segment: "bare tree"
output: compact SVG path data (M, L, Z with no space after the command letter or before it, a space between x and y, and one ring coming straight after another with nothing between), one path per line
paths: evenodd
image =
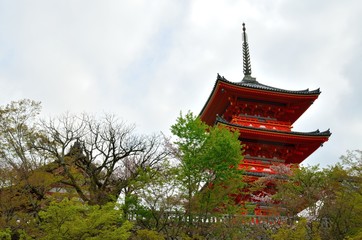
M163 139L160 135L145 136L136 134L133 126L117 121L114 116L106 115L102 118L98 119L95 117L85 114L78 116L67 114L59 118L46 121L42 121L43 133L45 137L36 143L37 149L50 158L60 166L65 177L62 183L72 188L76 191L80 198L92 204L103 204L110 201L115 201L121 192L128 194L134 191L140 173L157 167L169 155L163 145Z

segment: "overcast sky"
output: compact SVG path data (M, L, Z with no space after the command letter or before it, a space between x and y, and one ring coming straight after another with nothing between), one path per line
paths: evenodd
M293 131L310 131L331 129L332 137L304 162L311 165L320 164L324 166L335 163L346 150L362 149L362 1L318 0L252 0L248 1L176 0L131 0L127 1L63 0L6 1L0 0L0 105L25 98L41 101L44 115L58 115L67 111L75 113L88 112L96 114L111 113L128 122L136 124L138 131L143 133L162 132L169 134L169 128L175 121L180 111L191 111L198 114L204 105L214 85L218 73L231 81L237 82L242 79L241 24L246 23L251 57L252 75L260 82L267 85L292 90L321 88L322 94L308 110L294 125Z

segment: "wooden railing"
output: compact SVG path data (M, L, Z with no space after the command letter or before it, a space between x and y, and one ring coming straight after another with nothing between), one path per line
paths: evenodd
M243 126L248 126L258 128L263 128L273 130L285 131L290 132L292 127L291 126L290 122L286 122L262 118L258 118L239 116L233 116L231 123Z
M192 214L190 219L190 215L186 213L182 214L180 212L176 213L171 212L167 212L157 217L170 222L176 221L174 222L182 222L186 223L190 222L197 223L204 223L206 224L219 223L238 222L246 224L259 224L278 225L287 222L289 218L282 216L273 216L251 215L246 215L240 214L236 215L222 214L212 214L204 215ZM141 220L145 220L144 216L139 215L132 213L134 214L128 214L128 220L133 221Z

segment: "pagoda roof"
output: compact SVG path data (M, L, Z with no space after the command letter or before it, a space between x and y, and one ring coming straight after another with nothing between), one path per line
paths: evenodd
M218 116L217 115L215 125L219 123L221 123L230 126L235 127L239 129L243 128L244 129L255 130L265 132L270 132L275 133L284 134L292 136L316 136L327 137L331 136L331 133L329 129L325 131L322 131L322 132L318 129L314 131L308 132L288 131L283 131L271 129L261 128L252 127L239 125L237 124L230 123L224 119Z
M266 85L260 83L253 78L245 78L240 82L232 82L223 77L218 74L212 91L207 101L201 111L200 116L203 121L210 125L214 123L217 115L222 116L228 105L230 97L237 97L254 101L264 102L268 104L280 104L285 106L288 108L293 108L294 113L291 113L285 116L281 121L289 121L293 123L303 114L318 97L320 93L320 89L311 90L307 89L303 90L287 90ZM298 109L295 109L296 105Z
M286 160L285 158L286 163L300 163L310 155L321 146L324 142L328 141L331 134L330 130L322 131L322 132L318 130L309 132L283 131L256 127L244 126L239 125L230 123L221 117L217 117L215 124L221 124L227 127L237 130L240 134L239 138L243 144L243 142L254 142L258 144L262 144L265 143L278 145L291 146L298 151L297 149L300 148L305 149L298 153L290 155Z
M306 89L302 90L288 90L274 87L259 83L259 82L254 79L250 80L244 79L240 82L232 82L228 80L223 76L218 75L217 76L217 80L237 86L262 90L274 92L287 93L287 94L308 95L313 95L320 94L320 88L313 90ZM216 86L217 81L216 81L215 86Z

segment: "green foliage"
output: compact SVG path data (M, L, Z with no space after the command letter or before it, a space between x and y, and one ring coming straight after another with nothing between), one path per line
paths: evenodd
M44 204L44 186L49 182L35 176L37 169L41 167L44 163L44 158L38 155L36 150L33 145L34 141L39 138L40 134L36 124L36 117L40 111L40 103L27 99L12 102L4 106L0 106L0 203L0 228L7 228L11 229L12 235L20 238L23 234L20 232L25 231L35 233L36 231L35 224L40 206Z
M176 137L174 151L175 156L179 161L178 170L176 177L180 184L181 192L185 193L181 197L185 199L186 205L185 204L189 227L187 231L194 237L194 233L198 232L200 228L199 224L193 223L193 217L195 214L199 217L206 217L216 208L222 206L229 201L230 193L242 186L242 172L238 169L238 165L242 159L242 146L238 138L239 134L221 126L215 126L211 127L202 122L201 119L188 112L184 117L181 112L175 124L171 126L171 131ZM199 234L206 234L207 229ZM225 207L223 211L228 210ZM228 203L227 206L232 206Z
M344 239L348 237L352 238L360 234L362 223L362 155L362 151L348 151L346 156L342 156L342 162L324 169L319 169L318 166L310 167L303 167L296 169L287 181L283 180L278 183L278 192L275 197L283 203L287 210L287 214L294 217L298 213L303 210L304 214L308 219L307 230L308 228L308 239ZM298 227L294 225L288 225L285 230L281 230L278 234L289 234L288 227Z
M114 204L109 203L101 207L96 205L91 206L80 202L81 201L75 199L71 200L65 199L58 203L53 201L50 206L39 214L42 220L40 226L43 231L43 237L40 239L94 239L127 239L130 235L131 223L123 220L121 212Z
M325 196L325 190L328 184L327 181L327 172L319 170L318 166L314 166L310 167L305 167L295 168L293 172L287 180L283 179L277 183L278 193L273 197L277 200L282 202L287 209L289 215L294 216L298 213L304 209L308 207L308 214L315 216L317 213L318 208L315 205L316 202L323 199Z
M362 230L360 229L359 228L358 232L354 233L353 235L349 236L346 237L345 240L361 240L362 238Z
M276 211L284 216L292 216L279 226L256 224L251 226L230 195L243 189L242 172L237 169L242 157L242 147L238 139L238 133L221 126L208 126L192 113L181 114L170 130L176 138L166 151L163 143L158 137L143 137L132 134L133 128L116 122L112 117L106 117L100 121L87 115L71 116L38 124L37 116L40 111L40 103L29 100L20 100L0 107L0 239L129 239L225 239L362 239L362 150L348 151L339 164L323 169L317 166L294 168L293 174L285 174L283 178L264 178L276 184L278 192L273 199L281 202L284 208ZM113 205L120 192L125 193L125 204L121 207ZM266 187L264 181L255 181L249 189L257 191ZM209 221L214 214L223 214L223 221ZM168 162L169 150L179 162ZM135 227L131 236L132 223L124 220L127 216L134 221ZM55 187L62 189L61 193L48 194ZM301 219L297 215L303 208L307 214ZM65 199L60 202L50 202L55 199ZM67 200L74 195L79 199Z
M0 240L11 240L11 230L8 228L3 230L0 229Z
M136 236L132 237L132 240L163 240L165 239L163 235L157 232L152 230L143 229L136 231Z
M328 173L328 196L325 200L319 214L319 218L324 219L328 219L328 225L324 227L322 236L331 239L343 239L347 236L353 238L361 234L362 218L362 151L348 151L346 156L341 156L342 164L338 164L327 169Z
M235 166L241 161L241 146L238 138L239 134L236 132L232 132L228 129L218 126L211 127L202 122L200 119L189 112L184 116L180 115L177 119L176 124L171 126L171 132L178 138L175 142L179 150L179 156L181 159L181 164L190 168L196 168L200 171L207 169L215 170L214 174L221 178L226 176L221 175L226 171L230 171L230 166Z
M307 230L306 225L307 227L307 222L305 219L301 219L301 220L291 226L287 225L285 225L279 229L278 229L277 233L272 235L272 238L276 240L295 240L308 239L307 236Z
M179 216L183 216L184 212L180 210L182 205L178 190L177 181L174 180L178 170L166 163L157 171L152 171L152 178L146 177L144 179L142 188L139 189L135 195L128 196L125 202L128 206L125 208L131 209L136 216L136 221L139 226L157 231L167 228L168 234L173 235L172 233L178 225L172 224L173 220L168 217L171 213L173 218Z
M210 127L201 121L200 119L189 112L184 116L180 115L177 120L176 124L171 126L171 132L178 138L175 142L178 150L176 155L180 161L180 172L178 176L183 185L191 197L200 190L202 184L214 182L214 184L223 183L230 179L241 177L240 171L236 169L242 158L241 146L239 141L237 132L232 132L225 128L218 126Z
M38 136L37 130L34 123L36 117L40 111L40 103L28 99L12 102L4 106L0 106L0 154L1 166L10 166L20 172L24 175L27 175L23 168L32 169L36 168L38 159L33 147L33 143Z

